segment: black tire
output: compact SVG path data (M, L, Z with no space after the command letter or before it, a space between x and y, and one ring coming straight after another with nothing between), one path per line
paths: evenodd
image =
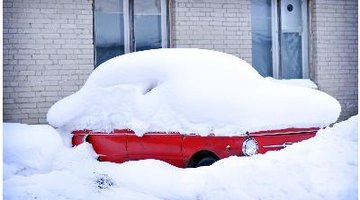
M195 166L196 168L199 167L205 166L209 166L216 162L218 159L214 158L215 157L211 157L207 156L209 157L205 157L198 161Z

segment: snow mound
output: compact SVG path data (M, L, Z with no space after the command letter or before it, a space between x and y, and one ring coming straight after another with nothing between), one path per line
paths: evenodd
M10 123L5 123L4 126L4 146L4 164L12 164L17 167L9 168L4 168L10 170L8 171L4 170L4 176L6 177L13 173L21 173L26 174L33 173L33 171L42 172L46 172L52 169L51 161L53 160L59 148L63 146L62 140L58 133L51 126L45 125L33 125L31 126L22 124Z
M358 116L337 124L332 127L321 130L316 137L293 145L282 150L251 157L232 157L221 160L208 167L181 169L160 161L154 160L131 161L121 164L98 162L95 158L90 144L84 143L74 148L67 147L58 143L59 135L54 134L55 131L47 126L31 126L16 124L5 124L4 135L5 158L4 163L4 199L10 200L29 199L51 199L55 200L70 199L78 200L89 199L172 199L177 200L210 199L255 199L276 200L280 199L345 200L357 200L358 182ZM24 173L25 160L29 163L41 162L51 166L46 173L42 173L43 166L39 165L33 165L33 173ZM40 151L51 152L57 150L53 156L40 157L35 154ZM27 151L29 146L26 142L32 142L32 151ZM10 159L13 154L19 155Z
M231 135L253 131L294 127L324 127L336 121L341 110L340 105L334 98L322 92L312 89L286 85L267 80L260 75L246 62L234 56L214 51L197 49L157 49L127 54L111 59L104 63L94 70L83 87L77 92L55 103L48 112L47 117L48 121L52 126L64 128L64 130L87 129L109 131L116 129L128 128L134 130L139 137L146 132L153 131L171 132L176 131L187 133L193 132L203 135L214 133L218 135Z

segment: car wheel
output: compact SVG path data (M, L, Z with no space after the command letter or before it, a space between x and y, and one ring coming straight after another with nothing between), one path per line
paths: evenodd
M203 158L198 162L197 163L195 166L195 167L208 166L212 165L212 164L218 160L219 159L217 159L213 157L205 157Z

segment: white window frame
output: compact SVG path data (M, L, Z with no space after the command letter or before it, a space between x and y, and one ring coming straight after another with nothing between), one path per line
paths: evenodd
M124 54L126 54L134 51L134 40L133 31L134 25L132 21L133 8L132 7L134 0L123 0L123 17L124 25L123 23L124 39ZM171 0L160 0L161 5L160 3L161 8L160 12L161 18L161 47L164 48L168 48L170 45L170 19L168 19L170 10L169 8ZM100 65L97 62L97 58L96 43L95 39L96 41L95 33L96 35L95 19L95 12L94 15L94 30L94 62L95 68ZM95 11L95 2L94 4L94 13ZM99 0L97 1L101 1L103 0Z
M309 35L308 28L309 24L308 19L308 2L307 0L303 0L301 1L302 11L302 25L303 23L302 30L302 62L303 78L309 78Z
M130 5L135 0L123 0L123 4L124 30L124 50L125 54L132 52L133 52L133 48L134 42L132 38L131 37L131 32L133 28L133 24L129 23L131 22L131 16L130 12L132 12L131 9L133 9ZM160 0L161 2L161 12L160 10L161 16L161 32L162 48L167 48L169 47L168 36L168 17L167 0Z

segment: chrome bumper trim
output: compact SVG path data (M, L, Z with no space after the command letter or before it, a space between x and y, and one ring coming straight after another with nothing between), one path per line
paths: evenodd
M292 142L287 142L283 144L273 145L268 145L262 147L264 148L284 148L293 144Z

